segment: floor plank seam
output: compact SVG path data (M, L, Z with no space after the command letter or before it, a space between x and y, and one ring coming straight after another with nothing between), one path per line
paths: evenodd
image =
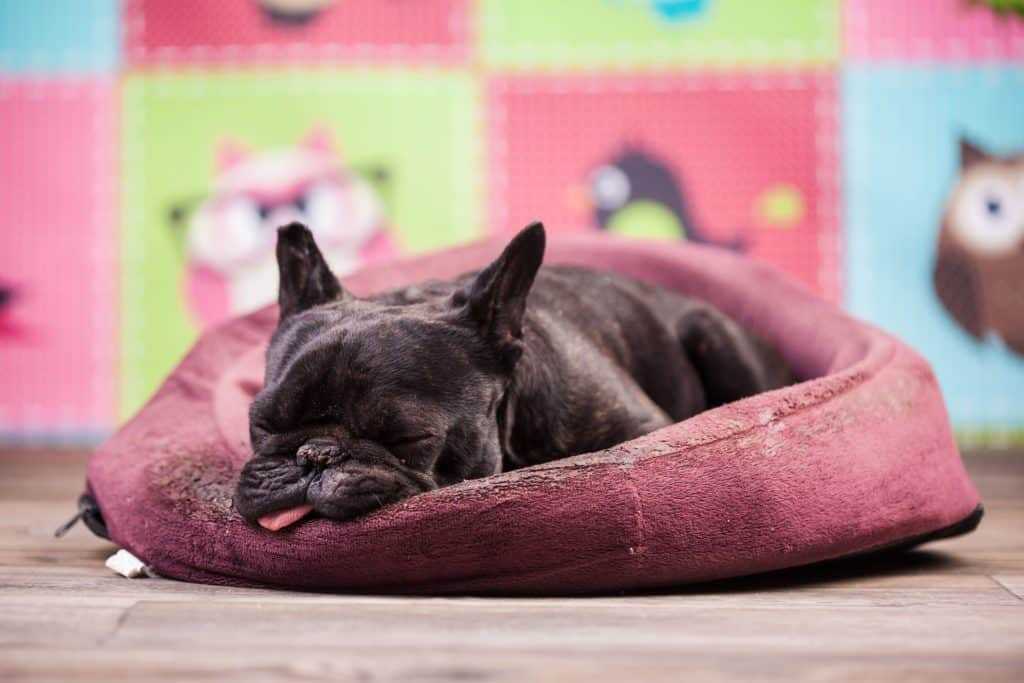
M1008 586L1001 581L996 577L988 574L988 578L994 582L998 586L1013 597L1019 602L1024 602L1024 598Z
M131 613L138 605L140 601L136 601L131 604L126 606L109 632L98 639L96 643L97 648L103 648L118 635Z

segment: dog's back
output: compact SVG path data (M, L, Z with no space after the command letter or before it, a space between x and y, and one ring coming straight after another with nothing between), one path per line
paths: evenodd
M512 432L513 466L601 449L692 416L714 405L786 384L789 376L784 364L769 347L708 304L610 272L567 266L547 266L540 268L529 295L523 329L525 350L512 395L519 424ZM713 376L721 372L737 375L732 379ZM734 361L736 367L721 367Z

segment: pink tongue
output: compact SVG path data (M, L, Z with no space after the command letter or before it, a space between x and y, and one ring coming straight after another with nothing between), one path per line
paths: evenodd
M258 523L263 527L272 531L277 531L286 527L300 520L313 510L313 505L306 504L296 507L282 510L259 517Z

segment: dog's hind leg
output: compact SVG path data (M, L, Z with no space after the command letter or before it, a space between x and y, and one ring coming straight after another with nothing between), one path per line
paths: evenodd
M679 321L677 328L682 346L701 378L709 409L714 407L765 391L781 387L790 382L788 368L777 352L713 307L701 305L686 312Z

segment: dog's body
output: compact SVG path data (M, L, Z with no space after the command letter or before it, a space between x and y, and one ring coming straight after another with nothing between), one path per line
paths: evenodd
M498 420L505 430L502 452L504 470L603 449L687 418L713 406L779 385L770 377L761 375L762 346L744 335L738 327L706 304L611 273L566 266L541 267L530 291L523 322L523 354L516 366ZM720 359L736 373L751 374L741 379L742 388L725 387L716 375L727 368L715 368L704 378L693 357L701 352L697 345L685 349L686 339L706 325L717 326L736 343L725 352L748 355L747 362ZM468 274L449 286L454 291L466 285L476 274Z
M772 350L708 304L609 273L570 267L542 267L544 231L538 224L523 231L491 266L448 282L431 282L360 300L341 290L305 228L294 224L279 231L281 320L268 349L266 385L251 405L251 434L256 455L244 468L235 503L244 516L274 530L312 511L343 520L420 492L465 480L612 446L721 404L786 384L788 369Z

